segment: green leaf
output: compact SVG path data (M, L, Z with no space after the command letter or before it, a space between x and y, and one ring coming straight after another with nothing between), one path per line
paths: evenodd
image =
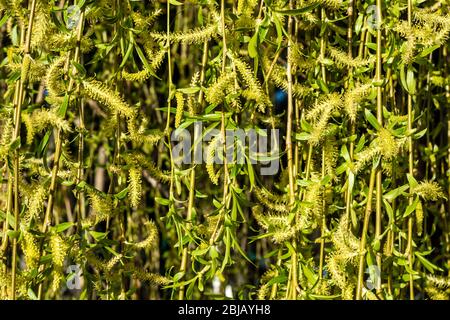
M19 137L15 139L15 140L11 142L10 147L10 151L13 151L19 148L20 148L21 144L21 138L19 135Z
M434 274L434 270L443 271L442 269L432 263L424 257L419 252L415 252L415 255L423 266L430 272Z
M155 202L156 202L164 206L168 206L170 203L169 199L162 198L160 197L155 197Z
M421 53L420 52L419 57L425 57L427 56L435 50L441 47L441 45L440 44L436 44L436 45L423 49Z
M384 197L383 198L388 201L392 201L393 200L402 194L409 188L409 185L404 185L402 186L390 191L382 196Z
M311 136L309 133L305 132L300 132L302 133L297 133L295 134L295 138L296 140L305 141L309 140Z
M278 9L272 9L273 11L283 15L289 15L294 16L302 14L313 10L318 7L320 3L318 2L316 3L314 3L301 8L295 9L280 10Z
M409 183L410 189L410 190L418 186L418 182L413 176L408 173L407 174L407 179Z
M160 80L160 79L154 72L153 68L149 65L147 60L144 54L141 49L137 44L135 47L135 48L141 61L144 65L145 69L154 77L155 77Z
M126 63L129 57L133 51L134 45L134 41L130 41L126 52L121 63L119 67L119 69L122 69ZM133 38L129 39L132 40Z
M20 235L20 231L16 231L10 230L7 233L8 237L12 239L18 239Z
M56 233L60 233L68 229L74 225L74 223L72 222L64 222L52 227L52 228Z
M28 296L30 299L31 300L39 300L35 293L34 292L30 287L27 292Z
M382 127L381 126L374 115L367 109L364 110L366 120L377 130L378 130Z
M66 93L64 97L64 98L63 102L58 110L58 116L62 117L60 118L65 118L65 117L69 103L69 95Z
M107 234L106 232L99 232L91 230L89 232L94 239L98 242L106 238Z
M287 276L283 274L281 275L279 275L273 278L269 281L267 283L268 286L270 286L274 284L281 283L285 283L287 280Z
M173 282L178 282L185 274L185 272L181 271L177 273L176 273L173 278Z
M6 13L0 20L0 27L1 27L8 21L9 17L8 13L7 15Z
M412 212L414 212L416 208L419 201L419 197L415 197L415 200L407 207L403 216L405 218L409 216Z
M258 56L258 32L255 32L255 33L250 40L248 46L248 51L250 58L254 58Z
M129 188L127 187L125 188L118 193L114 195L115 198L119 200L123 200L127 195L129 191Z
M409 67L407 73L406 84L408 89L408 93L411 95L414 95L416 91L416 81L415 79L413 70L410 68Z
M175 0L168 0L171 5L179 6L184 4Z
M85 78L86 74L87 73L85 68L84 67L84 66L79 63L75 61L71 61L72 65L75 67L78 72L80 78Z

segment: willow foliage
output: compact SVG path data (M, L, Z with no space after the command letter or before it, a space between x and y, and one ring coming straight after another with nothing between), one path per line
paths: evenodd
M0 0L0 299L178 299L233 298L244 299L450 299L449 265L450 247L449 195L450 87L449 65L450 1L361 1L315 0L100 1ZM77 290L68 285L76 277L81 277ZM240 133L227 141L229 132Z

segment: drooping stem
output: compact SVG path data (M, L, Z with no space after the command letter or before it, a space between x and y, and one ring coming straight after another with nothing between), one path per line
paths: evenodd
M59 164L62 151L62 137L61 139L62 132L60 128L56 130L55 140L56 145L54 155L54 162L52 170L52 177L50 182L49 193L46 210L43 223L41 229L42 234L46 234L48 229L51 224L51 220L53 212L53 208L55 200L55 196L58 172L59 170ZM77 46L75 47L73 60L77 63L80 59L80 43L82 36L83 32L84 18L84 9L80 14L79 22L77 28ZM71 93L75 84L75 80L71 76L67 90L67 104L70 104ZM43 285L41 281L38 288L38 299L42 299L42 291ZM39 251L39 256L42 256L43 247L43 243L41 243ZM71 72L72 72L73 76L77 71L76 67L74 66ZM38 270L42 271L42 264Z
M347 31L348 53L348 57L350 60L353 59L353 25L354 5L354 1L350 0L348 6L347 15L348 13L348 27ZM349 175L347 189L345 194L346 206L346 214L349 228L351 219L350 216L351 214L353 197L352 196L352 186L350 183L350 177L353 173L350 172ZM349 65L348 70L348 79L347 90L351 89L353 85L353 67ZM350 160L353 161L354 146L354 142L355 141L351 140L349 146L349 152ZM352 137L355 133L356 129L356 122L353 120L351 120L350 127L350 133Z
M19 83L16 109L15 116L15 125L12 140L13 142L20 137L21 117L22 106L24 98L24 92L27 81L27 75L30 64L31 57L29 56L31 44L31 38L36 6L36 0L33 0L31 3L29 20L24 49L24 57L22 63L21 77ZM20 156L18 148L14 152L14 157L13 161L14 173L13 195L14 199L14 231L18 231L19 225L20 206L19 191L19 176L20 164L19 160ZM14 237L12 245L12 262L11 285L11 299L15 301L16 295L16 281L17 259L17 237Z
M413 218L411 214L408 218L408 233L407 244L408 262L410 270L413 270L413 254L412 236ZM408 137L408 172L410 176L413 176L413 168L414 164L413 153L413 138L411 134ZM408 93L407 102L407 113L408 119L407 128L408 132L412 132L413 115L412 104L412 97L411 93ZM409 277L409 292L410 300L414 300L414 283L413 276L410 272ZM413 8L412 4L412 0L408 0L408 25L411 26L412 24L412 12ZM409 200L409 204L411 205L413 201L412 197L410 195Z
M325 219L325 206L326 208L325 197L322 201L322 217L320 235L321 235L320 242L319 265L319 279L322 279L323 273L324 254L325 244L325 240L324 236L326 220ZM320 46L321 60L325 59L325 33L321 38ZM325 176L325 150L322 144L322 174L321 178L323 179ZM326 71L325 66L326 65L322 64L321 72L322 80L326 85ZM326 16L324 8L321 12L321 18L323 22ZM312 152L312 149L309 150Z
M365 261L365 252L366 248L367 236L369 225L370 217L372 210L372 201L375 181L376 173L377 168L372 168L370 176L368 193L365 213L361 238L360 242L359 253L359 258L360 256L359 262L358 275L356 296L356 300L361 300L362 296L363 280Z
M376 239L380 240L382 229L382 169L381 164L378 167L376 175L376 216L375 235ZM377 39L376 62L376 81L379 82L382 80L382 34L381 30L382 18L381 14L382 10L381 5L381 0L377 0ZM383 124L383 114L382 103L383 105L382 87L378 85L377 90L377 120L381 126ZM382 262L382 256L381 252L377 252L376 257L377 266L379 271L381 272ZM381 292L381 286L377 286L377 293L380 294Z
M292 67L290 59L288 57L286 70L287 78L287 94L288 102L286 132L286 143L287 165L289 181L289 205L292 209L295 201L294 176L294 172L292 134L293 117L294 107L292 83ZM297 258L297 254L294 250L291 257L291 263L290 278L288 284L287 297L291 299L296 299L297 275L297 267L298 263ZM288 17L288 37L287 55L290 56L293 44L292 39L292 28L293 20L291 16ZM296 244L294 239L293 247L296 249ZM292 1L290 1L290 8L292 8Z
M194 209L195 193L195 181L196 177L195 164L191 168L189 187L189 196L188 201L187 216L186 218L189 224L188 227L192 224L192 214ZM205 74L205 69L207 61L208 53L208 43L209 42L205 41L203 47L203 52L201 70L200 74L199 85L200 85L204 82ZM180 268L180 272L186 272L187 268L188 252L189 248L186 246L183 250L182 259ZM179 294L179 301L184 299L185 286L181 284ZM200 91L198 97L197 101L199 106L201 106L203 102L203 91Z

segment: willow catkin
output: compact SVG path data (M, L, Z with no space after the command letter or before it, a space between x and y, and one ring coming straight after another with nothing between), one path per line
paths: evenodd
M177 128L180 126L182 119L185 106L184 105L184 98L182 93L181 92L177 92L175 93L176 103L176 107L175 124L175 128Z
M129 196L131 203L132 207L137 207L139 204L141 199L142 193L141 169L137 167L134 166L129 169L129 190L130 188Z
M202 43L209 40L218 33L218 29L216 24L212 24L201 28L197 28L186 32L175 32L170 34L169 38L170 42L192 44L197 44ZM150 32L150 36L157 41L163 43L167 42L167 33Z
M237 56L232 55L232 59L246 86L247 86L243 93L244 97L250 100L254 101L257 108L260 112L264 112L266 107L272 108L272 103L270 99L262 89L258 79L251 70L247 63L236 57Z
M417 204L415 211L415 219L417 231L418 235L421 236L423 231L423 227L424 215L423 209L421 201L420 200Z
M39 252L38 243L36 237L31 233L26 230L22 230L23 237L22 250L24 254L25 258L25 262L28 270L31 270L37 267L39 260Z
M363 59L359 57L349 58L348 54L345 52L339 49L333 48L335 47L328 46L328 51L331 58L335 62L338 67L343 68L349 68L347 67L357 68L366 66L374 62L375 60L373 56L368 57L370 58Z
M282 197L281 196L277 197L271 194L266 190L260 188L254 185L253 190L255 195L258 201L266 207L271 210L273 210L282 213L288 213L289 209L287 205L287 200Z
M361 102L371 93L372 89L372 84L368 83L369 84L364 84L356 86L356 87L351 89L345 93L344 98L344 108L349 117L352 122L356 121L358 109Z
M150 284L158 286L162 286L170 284L171 282L169 279L159 274L154 273L132 267L127 270L131 272L133 277L143 281L149 282Z
M43 210L45 201L47 196L48 190L44 184L38 184L28 196L27 210L23 219L25 224L30 223L32 219L39 219Z
M83 81L83 85L85 94L90 98L99 102L105 105L112 111L118 114L125 116L126 118L130 118L134 116L136 111L131 106L126 103L122 97L121 97L114 91L101 82L96 80L92 80L90 81Z
M62 237L58 234L52 234L50 238L50 246L52 253L52 259L53 267L52 274L53 278L52 285L52 290L57 291L64 276L63 271L63 266L69 247Z
M131 17L137 29L144 30L151 26L162 13L162 9L157 9L152 12L149 15L145 16L139 12L132 11L131 16Z
M6 159L5 158L9 151L9 146L12 138L13 130L13 123L11 118L7 118L7 119L2 121L1 127L0 142L0 160Z
M152 76L152 72L155 72L160 66L167 52L166 50L160 49L154 52L148 48L145 48L146 54L150 61L149 66L150 64L151 70L145 68L139 71L135 72L128 72L125 70L122 71L121 76L125 80L136 82L142 82L148 79Z
M212 183L216 185L218 185L220 174L219 172L215 172L214 167L215 160L217 151L220 150L221 142L221 137L219 136L215 136L217 137L213 138L208 146L207 151L207 155L206 159L205 159L207 172Z
M81 223L84 228L88 227L93 226L103 221L105 221L110 217L112 217L115 213L113 201L110 195L104 196L98 192L88 189L87 188L86 192L88 196L89 202L92 209L92 214L88 217L83 219Z
M133 246L140 249L146 248L144 249L151 249L158 245L159 236L158 234L158 230L155 223L153 221L149 221L145 223L145 227L147 228L148 235L146 239L140 242L135 243L131 244Z
M46 88L48 93L48 97L51 101L60 102L62 101L60 97L62 95L66 92L64 84L62 78L63 74L64 66L67 61L67 55L61 55L53 60L47 72L45 80Z
M416 186L412 189L412 193L420 196L424 199L427 200L436 201L440 199L446 199L446 197L443 192L441 187L437 182L433 181L425 181L421 182Z
M234 72L221 74L217 80L206 89L205 94L206 101L212 104L219 104L224 102L225 98L228 94L234 90L234 85L236 74Z

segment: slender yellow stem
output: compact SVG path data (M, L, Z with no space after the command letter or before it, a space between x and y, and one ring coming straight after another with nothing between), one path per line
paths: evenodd
M13 193L14 199L14 231L18 231L19 225L20 204L19 193L19 173L20 167L19 158L20 156L18 148L14 152L14 161L13 159L14 175ZM24 56L22 66L22 77L28 73L27 69L29 68L29 61L25 62L26 59L31 59L29 55L30 51L32 31L36 7L36 0L33 0L31 3L29 20L24 50ZM24 92L27 79L20 77L18 95L15 117L15 127L13 135L13 142L20 137L21 117L22 106L24 98ZM17 259L17 237L13 237L12 262L11 287L11 299L15 301L16 295L16 281Z
M407 244L408 262L410 270L413 270L413 256L414 254L413 250L412 235L413 218L411 214L408 218L408 237ZM408 171L411 176L413 176L414 159L413 158L413 139L411 134L408 138ZM413 115L412 104L412 95L408 93L407 104L408 123L407 126L408 132L412 132ZM409 279L409 292L410 300L414 300L414 283L413 276L410 272ZM412 24L412 11L413 9L412 0L408 0L408 25L411 26ZM412 197L409 197L409 204L412 204L413 200Z
M359 255L360 257L359 262L358 275L356 296L356 300L361 300L362 297L363 279L365 263L366 246L368 229L369 227L369 221L372 210L372 200L376 174L376 168L372 168L370 176L369 185L366 208L365 213L361 238L360 242Z
M380 164L377 171L376 176L376 213L375 236L378 240L381 235L382 229L382 173L381 164ZM381 9L381 0L377 0L377 40L376 63L376 81L380 82L382 79L382 33L381 26L382 22ZM382 103L383 105L382 87L378 85L377 90L377 121L383 126L383 114ZM377 252L376 257L377 266L379 271L382 272L382 256L381 252ZM381 287L377 287L377 293L380 294L381 292Z

